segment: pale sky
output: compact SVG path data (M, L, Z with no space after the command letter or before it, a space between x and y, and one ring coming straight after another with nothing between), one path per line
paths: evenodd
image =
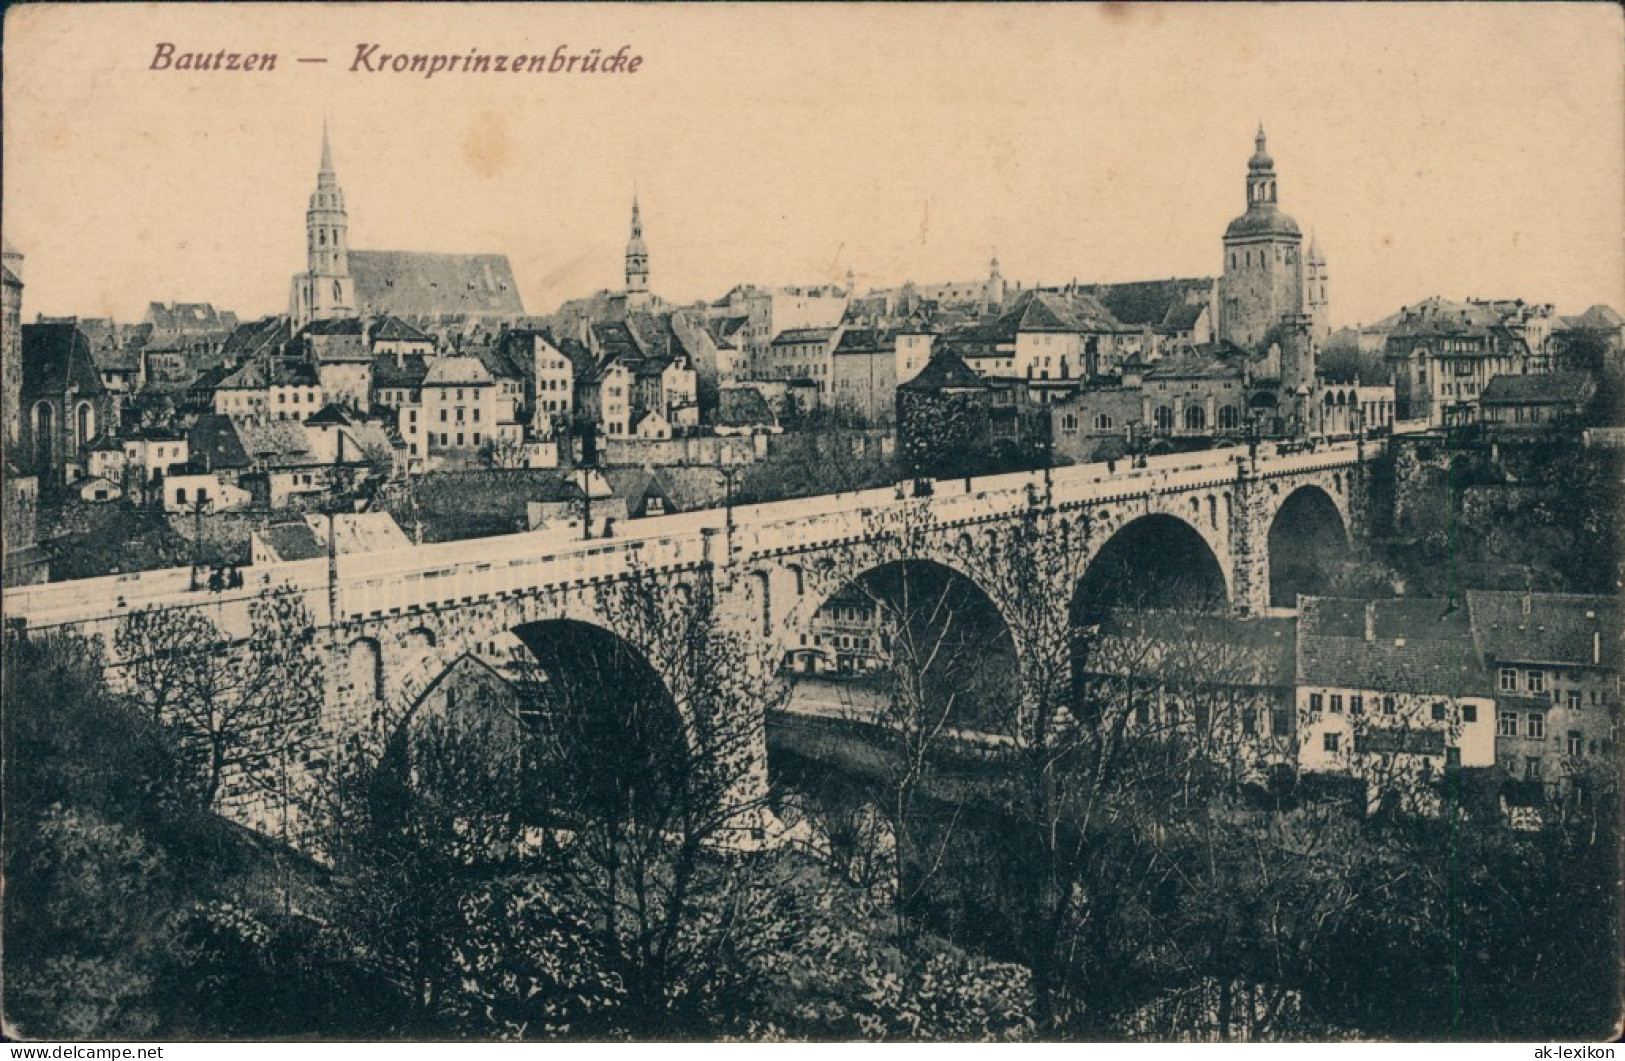
M530 313L620 283L632 189L642 201L655 290L673 302L717 297L736 283L834 283L853 267L861 287L980 278L995 245L1010 280L1105 282L1217 274L1224 225L1244 208L1244 170L1261 119L1277 164L1281 203L1329 257L1333 322L1368 322L1429 295L1523 297L1575 313L1596 302L1625 305L1625 84L1619 7L1587 5L637 6L21 6L8 9L4 55L4 236L26 255L24 312L140 318L149 300L209 301L245 316L285 311L290 276L304 267L304 213L317 168L321 122L327 115L354 248L507 253ZM644 63L630 75L350 73L358 42L393 51L528 53L629 47ZM274 74L151 72L158 41L185 51L277 52Z

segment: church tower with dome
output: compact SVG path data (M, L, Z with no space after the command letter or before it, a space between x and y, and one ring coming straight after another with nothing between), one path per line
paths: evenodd
M1223 239L1224 256L1220 295L1220 337L1252 353L1260 350L1267 340L1277 341L1291 331L1305 311L1302 236L1296 221L1279 209L1276 171L1267 150L1264 128L1260 125L1246 180L1247 210L1229 224ZM1283 377L1289 375L1283 362Z

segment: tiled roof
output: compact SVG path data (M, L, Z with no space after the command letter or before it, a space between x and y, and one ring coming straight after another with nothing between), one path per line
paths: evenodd
M1435 296L1402 310L1389 333L1391 339L1422 338L1472 338L1489 337L1501 330L1501 316L1489 307L1478 303L1459 303Z
M271 524L257 533L261 541L276 555L277 559L283 562L310 559L325 556L327 551L308 524L302 521Z
M361 336L364 332L364 323L360 318L348 317L346 318L335 318L309 321L302 330L301 335L346 335Z
M1371 601L1304 597L1299 609L1298 680L1300 684L1454 696L1490 696L1491 682L1475 648L1466 609L1444 601L1407 599Z
M40 396L60 395L70 388L75 388L81 396L101 395L105 390L86 339L72 322L22 325L22 396L26 401Z
M491 375L479 358L471 356L446 356L432 359L423 380L424 386L471 385L490 385L493 381Z
M256 321L240 323L227 338L222 348L222 355L232 362L263 353L273 352L274 347L287 341L292 335L287 318L278 316L267 316Z
M1296 683L1296 621L1292 619L1240 619L1222 615L1150 611L1131 611L1116 613L1087 650L1087 668L1098 674L1162 676L1171 680L1210 682L1214 684L1290 688Z
M912 379L898 386L898 390L927 391L937 391L950 388L985 389L985 385L979 376L967 366L961 358L954 353L945 351L934 355L925 367Z
M416 318L460 314L513 317L523 315L524 311L508 258L504 255L351 250L349 254L350 273L354 279L358 308L366 314L387 314Z
M389 341L433 342L433 337L398 317L393 315L385 315L375 323L371 335L372 342Z
M835 349L835 354L888 352L894 348L894 341L890 335L883 330L870 328L849 328L844 331Z
M1243 370L1239 364L1216 357L1193 354L1174 358L1164 359L1144 373L1147 379L1209 379L1240 378Z
M1520 375L1501 374L1492 378L1481 394L1481 403L1487 405L1566 404L1575 404L1585 401L1594 389L1594 382L1587 372L1555 372Z
M236 436L245 454L256 461L277 465L310 463L314 458L309 446L309 439L302 424L296 421L278 421L240 420L235 423ZM197 460L195 443L190 455Z
M217 311L210 303L168 303L150 302L147 317L157 330L176 333L227 332L234 330L238 323L236 315L228 311Z
M800 328L784 330L774 337L770 345L774 346L817 343L827 343L837 329L828 327L818 328Z
M199 417L188 433L188 453L191 464L212 469L240 469L250 467L251 461L239 435L235 424L229 417L211 414Z
M533 360L515 355L507 344L495 347L481 347L476 355L493 379L502 379L523 381L529 379L533 375L534 364Z
M1008 307L988 328L989 334L1001 342L1014 342L1017 335L1023 332L1055 332L1064 333L1115 332L1121 330L1121 325L1098 298L1081 290L1065 293L1029 289L1018 294Z
M1181 321L1187 313L1192 324L1212 293L1213 278L1176 278L1166 280L1094 285L1086 285L1082 291L1097 298L1118 322L1132 326L1177 327L1169 315L1179 313ZM1178 330L1189 328L1189 323Z
M356 423L356 417L346 411L343 407L330 403L302 421L308 425L341 425L348 426Z
M1617 668L1621 665L1622 633L1620 601L1615 597L1538 593L1467 591L1467 606L1476 643L1488 661L1532 662L1573 665L1592 665L1594 647L1599 650L1603 665Z
M398 355L385 352L374 357L371 364L372 388L417 388L421 385L428 371L428 358L420 353Z

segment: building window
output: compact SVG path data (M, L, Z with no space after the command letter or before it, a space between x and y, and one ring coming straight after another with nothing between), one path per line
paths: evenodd
M1541 759L1537 756L1525 757L1525 770L1524 775L1526 780L1538 780L1541 775Z
M1574 711L1581 709L1581 692L1578 690L1571 689L1566 691L1566 705L1569 710Z
M1390 695L1382 697L1382 710L1385 715L1393 715L1396 711L1396 702L1394 697Z
M1343 698L1341 694L1331 694L1329 707L1332 713L1342 713L1343 705Z
M1247 736L1257 735L1257 712L1255 708L1245 706L1241 713L1241 725L1243 734Z
M1319 693L1311 693L1309 697L1309 706L1311 711L1319 713L1323 708L1323 696Z
M1339 752L1340 748L1340 733L1330 732L1323 734L1323 749L1326 753L1335 754Z
M1526 737L1533 739L1544 739L1544 713L1532 712L1527 715L1526 722Z
M1442 701L1435 701L1431 706L1431 718L1435 721L1443 721L1446 717L1446 704Z
M1503 691L1515 691L1517 687L1517 668L1507 667L1500 668L1500 683L1499 688Z
M1349 706L1351 715L1359 715L1363 713L1363 696L1358 694L1350 696Z
M1567 732L1566 747L1567 754L1571 757L1581 757L1584 752L1583 731L1571 730Z
M1528 692L1540 692L1544 691L1544 682L1545 676L1544 671L1538 670L1530 670L1526 672L1526 687Z
M1462 722L1467 723L1476 723L1477 719L1477 707L1473 704L1462 704L1461 709Z

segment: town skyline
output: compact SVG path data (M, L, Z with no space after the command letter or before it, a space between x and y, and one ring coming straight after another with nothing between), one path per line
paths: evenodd
M735 284L840 284L851 268L859 288L982 278L995 247L1011 283L1115 282L1219 274L1222 226L1242 210L1244 167L1261 120L1280 171L1281 203L1329 258L1333 324L1367 323L1428 295L1529 298L1572 312L1616 298L1625 281L1619 177L1618 78L1586 75L1617 60L1618 42L1593 12L1324 12L1250 8L1230 12L1172 11L862 12L845 40L803 7L752 20L718 10L683 18L661 11L525 13L517 23L541 45L557 24L572 42L630 37L647 58L638 76L603 83L369 80L346 73L347 43L319 71L222 81L223 75L156 75L120 32L87 38L87 57L47 84L11 54L5 237L26 254L31 311L137 320L149 301L208 301L247 317L285 311L287 278L303 263L303 210L327 117L357 247L508 254L528 312L545 315L566 300L618 287L633 189L642 201L655 292L676 304L719 297ZM802 56L742 69L732 85L698 78L720 30L735 50L770 49L807 33L831 35L861 77L820 79ZM300 13L265 10L265 39L286 51L315 25L339 42L378 24L366 11ZM1135 74L1138 62L1226 32L1253 43L1239 68L1196 54L1167 75ZM7 27L22 39L73 25L71 13L50 10ZM117 10L132 40L175 21L153 12ZM470 43L492 40L493 12L477 8L457 24ZM430 38L433 20L390 21L397 47ZM183 25L207 38L226 23L192 10ZM1458 47L1420 63L1411 54L1445 38ZM923 32L941 46L910 54L901 43ZM1203 91L1207 75L1236 85L1220 99ZM1309 71L1338 53L1338 81ZM204 121L175 122L207 99ZM987 81L954 76L980 64Z

